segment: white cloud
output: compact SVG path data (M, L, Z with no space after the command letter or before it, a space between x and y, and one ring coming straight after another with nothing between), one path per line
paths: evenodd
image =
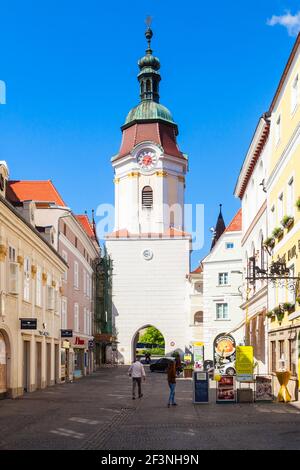
M288 11L285 15L279 16L273 15L271 19L268 19L267 24L270 26L274 26L278 24L284 26L287 30L289 35L292 36L297 36L297 35L300 31L300 11L293 15Z

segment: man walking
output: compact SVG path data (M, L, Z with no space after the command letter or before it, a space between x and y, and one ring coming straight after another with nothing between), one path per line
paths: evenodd
M132 365L129 370L129 376L132 377L133 383L133 400L135 400L135 396L136 386L138 386L139 399L143 397L142 390L142 378L145 382L146 378L145 370L144 368L140 361L140 358L137 357L135 362Z

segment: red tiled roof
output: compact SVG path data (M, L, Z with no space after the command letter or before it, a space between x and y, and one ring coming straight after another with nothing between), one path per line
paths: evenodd
M121 157L129 154L132 149L138 144L144 141L150 141L158 144L162 146L166 154L172 155L180 158L184 158L178 147L176 139L176 131L174 127L170 125L159 122L153 122L149 123L137 123L123 130L123 135L122 142L118 157Z
M190 273L191 274L201 274L203 271L203 267L201 262L200 264L195 270Z
M95 235L91 224L89 219L87 215L75 215L75 216L77 220L81 225L87 234L90 238L95 238Z
M234 217L230 223L227 227L225 231L226 232L242 231L242 209L239 209L239 210Z
M67 206L64 202L54 186L51 180L46 181L8 181L7 195L8 199L13 203L27 201L52 202L60 206Z

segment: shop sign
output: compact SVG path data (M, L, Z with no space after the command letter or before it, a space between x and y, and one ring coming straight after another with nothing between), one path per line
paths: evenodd
M256 401L273 401L272 376L261 376L257 375L256 378L255 400Z
M37 319L20 319L21 323L21 330L37 330Z
M236 346L235 339L230 335L223 334L218 335L215 339L214 344L214 361L215 369L219 370L223 368L227 365L227 366L232 365L233 369L235 367L236 353Z
M63 341L63 348L66 349L70 349L70 345L69 341Z
M196 343L194 343L194 349L193 347L194 357L194 365L195 370L199 370L203 371L204 369L204 343L198 342Z
M238 382L253 381L253 365L254 361L253 346L238 346L236 353L236 368L237 378Z
M95 344L94 340L89 340L88 343L88 348L90 349L94 349L95 345Z
M219 382L217 382L217 403L232 403L236 401L235 396L235 390L234 377L232 376L222 376Z
M76 337L75 340L75 345L81 346L85 345L85 340L80 338L81 337Z
M66 367L65 365L61 365L61 378L64 379L66 378Z
M61 330L61 338L73 338L73 330Z
M191 363L192 361L192 356L191 354L188 354L184 355L184 362L187 363Z

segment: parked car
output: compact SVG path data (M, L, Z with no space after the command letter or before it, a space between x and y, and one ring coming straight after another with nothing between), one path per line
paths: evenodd
M157 361L150 365L150 371L153 372L167 372L168 367L170 363L174 362L175 359L171 357L167 357L159 359ZM182 371L185 365L185 363L182 363Z
M229 363L222 365L219 369L221 375L228 375L232 376L236 375L235 362L229 362Z

